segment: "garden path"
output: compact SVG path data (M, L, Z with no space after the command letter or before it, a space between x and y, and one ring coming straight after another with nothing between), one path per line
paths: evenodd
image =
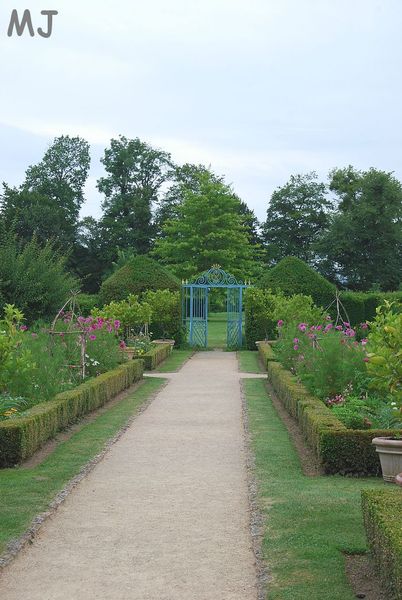
M198 352L176 373L170 375L169 382L100 462L68 497L53 516L42 527L32 546L24 549L0 577L0 597L9 600L123 600L253 600L257 597L257 577L250 530L245 444L243 431L240 377L235 353L216 352Z

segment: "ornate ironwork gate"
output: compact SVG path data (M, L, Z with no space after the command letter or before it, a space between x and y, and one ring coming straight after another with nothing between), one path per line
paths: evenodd
M207 347L208 343L208 295L211 288L226 288L227 292L226 304L227 308L227 348L238 348L242 346L243 329L242 324L242 312L243 290L251 285L235 278L218 267L213 267L191 281L183 281L182 288L182 306L183 324L186 329L188 342L192 346Z

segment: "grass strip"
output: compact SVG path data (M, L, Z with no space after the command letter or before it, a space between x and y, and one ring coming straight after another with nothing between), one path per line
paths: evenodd
M32 469L21 468L5 469L0 471L0 555L4 552L9 541L22 535L31 523L33 518L47 509L50 502L80 470L84 465L101 452L106 442L112 438L127 422L152 394L158 390L165 380L161 378L150 378L145 380L135 391L85 426L67 440L63 442L39 465Z
M240 371L244 373L262 373L264 372L261 366L259 358L259 353L256 351L242 350L237 352L239 364Z
M263 380L243 380L248 410L249 425L252 448L254 452L259 501L265 525L262 549L272 580L268 585L268 600L321 600L326 597L335 600L352 600L355 596L346 578L343 552L353 554L367 552L367 546L360 502L361 490L370 488L385 489L383 481L371 478L354 479L339 476L307 477L303 474L298 457L284 425L274 409Z
M156 368L156 372L161 373L174 372L179 370L183 365L192 355L194 351L191 349L182 349L184 350L177 349L173 349L172 353L168 356L166 360Z

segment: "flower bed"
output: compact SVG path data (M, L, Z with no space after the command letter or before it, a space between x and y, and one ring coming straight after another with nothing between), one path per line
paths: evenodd
M59 394L53 399L36 405L21 415L10 418L0 423L0 467L11 467L21 462L34 454L42 445L59 431L65 428L84 415L98 408L135 382L141 379L143 372L143 360L131 360L110 371L83 383L74 389Z
M402 494L400 490L364 490L362 494L362 505L367 538L383 584L389 595L387 597L397 600L402 600L402 529L401 525L402 503Z
M267 362L267 371L268 379L278 397L292 416L297 419L308 443L319 459L326 473L335 474L379 475L381 471L379 458L371 442L374 437L398 434L394 430L352 430L347 428L322 401L308 392L304 385L300 383L294 375L277 362L271 360Z

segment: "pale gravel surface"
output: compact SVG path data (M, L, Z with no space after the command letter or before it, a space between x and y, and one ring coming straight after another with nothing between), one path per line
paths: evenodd
M114 445L102 460L72 492L55 514L43 525L32 546L25 548L0 576L0 598L7 600L188 600L255 600L258 594L256 568L250 529L250 520L240 384L235 354L224 352L201 352L193 356L179 372L172 375L168 384Z

